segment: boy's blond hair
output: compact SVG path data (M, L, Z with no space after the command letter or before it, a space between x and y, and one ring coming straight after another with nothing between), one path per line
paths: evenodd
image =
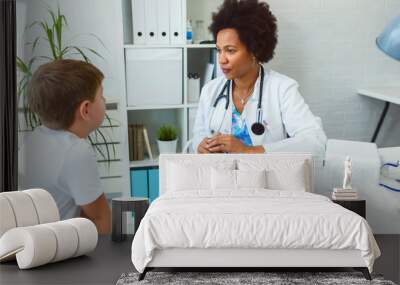
M73 124L76 110L84 100L94 101L98 88L101 86L104 76L102 72L92 64L77 60L65 59L67 60L57 60L40 66L33 75L29 84L28 91L28 105L31 111L35 112L39 117L44 125L53 129L67 129Z

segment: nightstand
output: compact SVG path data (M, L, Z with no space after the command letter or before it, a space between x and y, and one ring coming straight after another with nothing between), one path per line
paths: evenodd
M149 202L148 198L140 197L127 197L125 198L116 198L112 199L112 241L121 241L125 240L126 236L123 232L124 224L123 213L126 212L134 212L135 227L134 231L136 232L142 219L144 216L149 206Z
M364 218L366 218L366 200L332 200L333 202L342 206L343 207L356 213Z

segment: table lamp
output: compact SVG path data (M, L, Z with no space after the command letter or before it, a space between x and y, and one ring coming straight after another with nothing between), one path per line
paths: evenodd
M378 37L376 40L376 43L380 50L384 51L383 52L391 57L400 61L400 16L397 16L394 20L387 25L384 30Z

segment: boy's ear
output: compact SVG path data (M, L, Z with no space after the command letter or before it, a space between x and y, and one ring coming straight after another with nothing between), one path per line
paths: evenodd
M78 111L81 118L85 120L88 118L89 111L89 107L90 101L88 100L84 100L79 106Z

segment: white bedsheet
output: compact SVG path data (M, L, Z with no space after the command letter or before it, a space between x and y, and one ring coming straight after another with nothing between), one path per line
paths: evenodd
M249 189L237 191L221 191L213 193L190 191L166 193L153 202L145 216L141 222L132 244L132 261L136 269L141 273L152 259L154 250L169 248L244 248L337 249L359 249L367 267L372 272L374 260L380 256L380 252L369 226L365 219L354 213L335 204L326 197L311 193L291 191L276 191L261 189Z

